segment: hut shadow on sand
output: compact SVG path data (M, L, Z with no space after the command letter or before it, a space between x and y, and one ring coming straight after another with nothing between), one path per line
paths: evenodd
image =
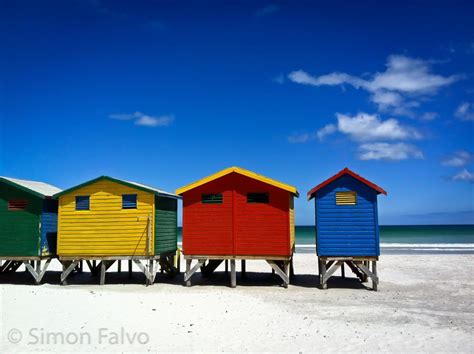
M278 287L283 286L279 275L262 272L247 272L245 276L237 273L237 282L238 286L249 287ZM131 276L126 272L113 272L107 273L107 284L112 285L127 285L131 284L144 285L145 276L140 271L134 271ZM229 286L229 280L230 274L222 271L213 273L211 277L204 277L199 273L195 275L194 282L195 286L199 287L216 286ZM335 276L328 279L328 288L341 289L366 289L370 288L355 277L341 277ZM24 271L20 271L15 273L5 274L0 277L0 284L23 285L31 285L35 283L30 274ZM319 276L315 274L297 274L292 279L290 283L291 287L312 288L319 288ZM100 277L92 274L86 271L82 273L72 273L69 282L70 285L99 285ZM170 277L169 275L158 273L153 286L160 286L161 284L184 285L184 274L182 273L175 277ZM48 271L43 278L43 284L60 285L60 279L61 271Z

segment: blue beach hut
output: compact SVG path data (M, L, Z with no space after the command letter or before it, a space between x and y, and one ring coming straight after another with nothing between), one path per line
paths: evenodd
M377 289L378 279L376 267L376 263L380 254L377 198L378 194L387 194L385 190L355 173L346 167L335 175L316 186L308 192L308 200L315 199L316 223L316 242L320 276L320 284L323 289L327 288L327 281L339 267L344 275L344 264L348 265L351 270L364 282L370 276L375 291Z

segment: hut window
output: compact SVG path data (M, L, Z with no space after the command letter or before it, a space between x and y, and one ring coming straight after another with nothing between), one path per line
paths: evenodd
M8 210L13 211L18 211L25 210L27 206L28 203L27 200L9 200L8 203Z
M336 192L336 205L356 205L357 196L356 192L350 191L346 192Z
M267 193L248 193L247 196L247 203L269 203L269 194Z
M76 210L89 210L90 208L90 197L88 196L77 196L75 197L76 205Z
M136 209L137 207L137 195L135 194L125 194L123 195L122 196L122 209Z
M222 204L223 202L223 195L221 194L202 194L202 203L205 204Z

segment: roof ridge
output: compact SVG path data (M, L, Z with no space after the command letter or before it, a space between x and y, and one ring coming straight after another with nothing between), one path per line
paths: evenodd
M315 193L322 188L344 175L347 174L365 184L376 191L380 194L388 195L386 191L374 183L366 179L353 171L347 167L346 167L331 177L322 182L307 192L308 200L312 199Z

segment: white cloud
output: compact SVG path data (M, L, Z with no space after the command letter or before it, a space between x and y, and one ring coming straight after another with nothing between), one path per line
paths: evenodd
M134 112L136 113L128 114L113 114L109 115L109 118L119 120L131 120L140 117L141 113L139 112Z
M332 134L337 131L337 129L336 125L332 124L328 124L316 132L316 135L319 140L323 140L325 136Z
M352 117L337 113L336 115L338 120L337 129L340 132L347 135L353 139L358 141L391 140L395 140L416 139L421 138L421 134L414 128L401 125L397 120L392 118L384 121L380 119L377 115L372 115L365 113L360 113Z
M473 158L473 154L469 152L464 150L461 150L456 152L452 155L447 158L443 161L442 162L443 165L448 166L455 167L459 167L467 165Z
M358 158L362 160L393 160L391 161L404 160L410 158L423 159L423 153L416 147L412 145L404 143L382 143L378 142L376 143L368 143L360 145L359 148Z
M138 111L131 114L113 114L109 115L109 118L119 120L134 120L134 124L137 125L151 127L160 127L167 126L171 125L175 118L172 115L154 116L147 115Z
M293 71L288 74L288 78L293 82L306 85L319 86L327 85L331 86L348 84L356 88L365 90L371 94L370 98L372 102L376 104L380 111L389 112L399 115L403 115L414 116L412 109L420 105L414 98L420 98L437 93L440 89L453 83L461 79L461 75L444 76L435 74L431 72L431 63L420 59L416 59L400 55L393 55L388 57L385 71L372 74L369 79L366 79L345 73L335 72L329 74L318 76L314 76L302 70Z
M436 119L439 115L438 113L434 112L426 112L420 116L420 120L426 121L430 121Z
M174 118L173 116L166 115L158 117L149 116L147 115L143 115L142 117L138 118L135 122L136 125L147 126L151 127L164 126L168 126L173 122Z
M455 116L460 119L463 120L469 121L474 120L474 103L465 102L461 104L460 104L456 110L455 112Z
M466 169L464 169L452 177L452 180L457 181L465 181L470 183L474 183L474 173L471 172Z

